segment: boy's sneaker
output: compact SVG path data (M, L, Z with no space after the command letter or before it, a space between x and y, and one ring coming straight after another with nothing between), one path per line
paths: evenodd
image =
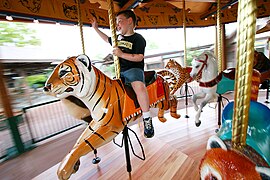
M146 138L150 138L154 136L154 128L152 123L152 119L150 116L149 118L145 118L143 119L144 125L144 135Z

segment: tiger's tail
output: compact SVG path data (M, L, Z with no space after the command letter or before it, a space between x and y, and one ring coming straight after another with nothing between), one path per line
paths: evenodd
M169 85L169 90L171 95L172 95L179 89L177 85L178 79L176 75L172 72L169 70L160 70L156 72L158 73L157 74L162 76L167 82Z

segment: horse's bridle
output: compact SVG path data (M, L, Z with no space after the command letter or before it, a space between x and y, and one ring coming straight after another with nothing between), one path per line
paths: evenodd
M197 74L197 76L201 74L201 73L205 66L206 68L207 66L208 55L206 54L205 53L206 59L204 60L199 60L201 59L195 60L202 63L203 64Z
M199 82L199 86L202 87L211 87L215 86L218 82L220 82L222 77L222 73L220 73L216 78L210 81L206 82L202 82L198 81ZM204 67L208 67L207 66L208 55L206 54L205 53L206 59L204 60L195 60L204 64L201 66L201 68L198 73L197 76L200 75L200 74L204 68Z

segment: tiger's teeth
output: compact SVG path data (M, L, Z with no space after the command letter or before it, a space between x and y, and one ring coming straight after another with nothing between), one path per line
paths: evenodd
M102 108L102 109L104 113L108 113L108 109L106 108Z

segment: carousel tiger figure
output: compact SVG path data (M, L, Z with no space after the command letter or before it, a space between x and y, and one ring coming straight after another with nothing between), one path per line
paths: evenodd
M43 89L45 94L54 96L62 100L72 114L81 119L87 119L89 122L88 126L81 135L69 153L65 157L60 164L57 173L59 179L67 179L78 170L80 162L80 157L85 155L109 142L119 134L129 122L133 121L141 116L141 109L132 97L132 93L127 87L123 85L121 79L111 79L91 64L89 57L85 55L80 55L77 57L73 56L68 58L61 63L57 65L51 75L48 79ZM180 118L180 116L177 112L177 102L176 97L170 94L168 84L161 75L157 75L154 72L153 78L145 81L149 83L147 87L150 101L150 106L159 108L158 115L158 119L163 122L165 122L164 111L170 109L171 117ZM147 80L148 75L146 75Z
M242 151L238 150L232 148L232 142L229 140L223 140L216 135L212 135L208 140L207 145L207 151L204 156L199 166L200 174L200 179L203 180L217 179L215 180L230 179L265 180L270 180L270 168L266 161L262 158L260 154L254 150L251 146L245 146Z
M183 68L178 62L173 59L170 59L167 63L165 67L165 70L159 70L157 73L162 75L164 78L168 77L168 81L170 88L170 93L173 94L186 82L190 82L192 81L190 75L191 67L187 67Z

